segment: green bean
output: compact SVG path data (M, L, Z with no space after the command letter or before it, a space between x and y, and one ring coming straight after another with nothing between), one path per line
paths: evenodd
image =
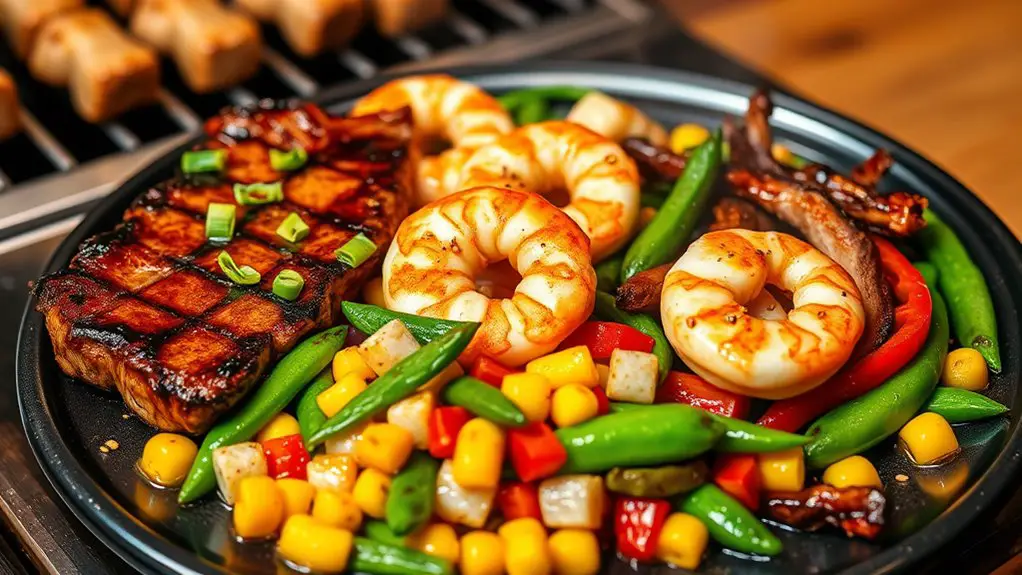
M654 346L652 352L657 358L660 382L664 379L673 365L674 357L674 352L659 323L651 315L640 313L630 313L618 309L613 296L597 290L596 296L595 315L605 320L625 324L638 330L654 339Z
M723 546L741 552L769 556L775 556L783 550L780 540L739 502L725 493L712 483L707 483L686 496L677 506L683 511L700 519L707 528L711 537Z
M333 385L334 381L331 368L327 366L303 393L296 408L296 414L301 434L307 446L312 433L323 425L327 418L318 405L316 398L324 391Z
M939 414L950 423L959 423L973 421L997 416L1007 412L1008 407L981 394L961 388L937 387L928 402L924 407L924 410Z
M335 434L343 432L364 421L411 394L453 362L468 345L480 324L464 322L432 341L399 362L381 376L368 388L349 401L338 413L328 419L320 429L314 433L307 443L313 447Z
M612 293L617 288L620 275L621 266L623 261L623 254L618 253L599 263L595 266L595 270L597 278L597 289L605 292Z
M405 547L407 537L398 535L392 531L385 521L369 519L363 523L362 529L366 537L377 542L390 545Z
M521 126L541 122L547 119L549 112L549 106L546 99L538 97L532 97L524 100L515 112L516 125Z
M427 453L416 451L392 481L385 505L385 514L386 524L394 534L401 536L409 534L426 524L433 512L437 475L440 463Z
M527 423L526 418L519 408L512 403L500 390L477 379L469 376L463 376L451 382L440 391L441 399L447 404L463 407L473 414L505 427L520 427Z
M640 197L640 207L651 207L659 210L665 202L665 197L647 193L642 193Z
M592 90L588 88L584 88L569 86L541 86L543 87L528 88L512 91L501 95L497 99L506 110L514 111L528 99L537 98L549 101L561 101L574 102L582 98Z
M354 572L370 573L376 575L453 575L453 567L448 561L417 551L404 547L384 543L361 537L354 537L354 552L349 562L349 571Z
M388 310L377 306L347 301L343 301L342 310L345 316L355 328L370 336L393 319L399 319L420 344L425 344L446 333L453 328L465 323L460 322L426 317Z
M972 260L956 234L932 211L926 210L924 214L928 225L916 234L928 258L940 271L939 286L946 299L956 337L962 344L977 349L993 372L1000 372L1001 367L995 311L988 287L982 273Z
M920 273L927 284L931 286L937 286L939 281L939 273L936 267L932 264L928 262L914 262L913 265Z
M627 250L622 268L621 281L626 281L635 274L668 262L673 259L690 236L708 200L721 163L721 135L719 129L712 137L695 149L670 194L651 222L642 230Z
M213 452L218 448L249 440L267 423L284 409L298 393L318 374L329 365L335 353L343 346L348 327L341 325L321 332L308 338L283 357L238 412L217 424L207 433L178 496L179 502L184 503L190 502L213 490L216 485L212 459Z

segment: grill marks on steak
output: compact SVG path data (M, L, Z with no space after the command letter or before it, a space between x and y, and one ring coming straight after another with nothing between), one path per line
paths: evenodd
M260 379L273 359L286 352L311 331L333 325L340 315L340 302L370 276L407 211L411 172L405 158L407 138L393 136L407 133L408 115L337 120L329 126L330 142L324 144L318 135L306 168L295 173L277 173L269 164L267 143L260 138L228 143L211 139L206 148L227 147L230 166L223 177L179 176L143 193L125 213L121 224L84 242L68 268L39 281L37 309L44 313L59 366L69 375L105 389L118 389L127 404L145 421L167 431L202 432ZM209 202L234 203L232 183L241 181L284 181L284 202L262 206L239 206L235 237L224 246L205 241L204 218ZM338 263L333 251L361 231L381 247L372 259L354 270ZM257 286L240 286L226 279L215 259L225 249L239 265L250 265L263 275ZM284 269L296 270L306 281L298 300L290 302L272 295L272 280ZM275 234L279 223L294 211L312 228L309 237L293 245ZM305 113L295 121L279 120L275 125L300 126L311 118L332 122L327 116ZM223 122L240 113L231 110ZM252 173L268 178L249 180Z

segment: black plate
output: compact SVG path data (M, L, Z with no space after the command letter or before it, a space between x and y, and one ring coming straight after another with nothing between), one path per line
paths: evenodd
M934 209L957 231L990 283L1000 324L1004 371L993 378L990 395L1012 407L1012 417L957 428L963 454L953 466L922 472L913 469L891 441L871 453L888 488L891 510L888 531L899 538L877 545L832 534L802 534L776 527L787 549L779 558L761 562L714 548L702 567L702 572L809 573L844 571L851 573L899 570L946 545L1013 480L1022 448L1018 427L1020 351L1018 308L1022 302L1022 247L1001 221L962 185L920 156L872 130L795 98L776 94L773 122L778 140L789 145L795 153L848 170L879 146L892 151L897 163L885 182L886 187L911 190L928 196ZM153 490L134 472L135 463L153 430L128 413L119 397L70 380L57 367L41 315L30 308L25 313L19 345L17 373L22 415L31 445L49 480L74 513L103 541L127 561L143 571L161 573L283 573L287 570L274 562L271 544L237 544L231 535L228 509L212 498L196 506L177 509L174 492ZM514 88L553 84L590 86L634 102L668 126L688 120L716 126L724 114L742 115L751 86L680 72L629 65L570 63L538 63L509 68L483 67L458 69L454 73L497 93ZM182 148L153 163L104 200L62 244L46 267L48 273L65 267L83 239L116 225L126 207L141 192L171 175ZM384 77L327 93L319 100L334 112L344 111L351 100L384 81ZM110 438L119 442L121 448L102 454L98 447ZM605 571L622 572L631 568L617 560ZM670 569L641 567L643 571L666 572ZM896 474L908 474L909 481L896 481Z

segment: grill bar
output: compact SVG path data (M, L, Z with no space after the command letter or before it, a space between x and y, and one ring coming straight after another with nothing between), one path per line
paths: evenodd
M263 54L263 60L282 80L288 84L301 96L306 97L310 96L318 90L319 84L313 79L307 75L278 52L272 48L264 47Z
M352 49L347 49L339 55L339 61L351 71L361 78L368 78L376 75L378 71L377 66L368 58L359 52Z
M481 0L481 2L494 11L500 14L520 27L526 29L535 28L539 24L537 15L526 7L520 4L515 0Z
M201 125L201 120L199 116L184 104L175 96L165 90L161 89L158 97L160 102L168 112L168 113L185 131L190 132L198 129Z
M424 60L432 55L432 50L429 45L419 38L413 35L406 35L395 39L395 43L407 54L416 60Z
M451 8L448 17L449 22L456 32L462 36L469 44L476 45L484 43L487 39L487 32L477 23L473 21L463 14L455 9Z
M110 121L101 126L106 135L113 141L124 151L133 151L138 149L141 145L141 140L132 132L121 123Z
M66 171L77 165L77 161L52 134L41 125L32 113L23 108L21 112L21 122L23 129L46 156L60 171Z

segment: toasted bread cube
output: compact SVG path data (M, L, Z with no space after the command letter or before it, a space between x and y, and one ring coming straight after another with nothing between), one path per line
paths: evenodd
M539 499L543 523L550 528L566 528L597 529L600 525L606 499L602 477L595 475L566 475L545 480L539 484Z
M395 37L414 32L441 20L447 13L449 0L372 0L372 8L375 16L376 28L382 36Z
M17 89L10 75L0 67L0 140L3 140L13 135L19 131L20 127L19 102Z
M420 345L400 320L395 319L382 327L363 342L358 348L360 354L367 364L380 376L387 372L393 366L419 349Z
M234 0L238 6L262 21L275 23L288 45L297 53L303 56L310 57L329 50L334 50L345 46L360 29L365 15L365 11L362 0Z
M225 502L229 505L234 505L236 498L238 486L242 478L257 476L264 476L268 474L266 460L262 446L255 442L245 442L219 448L213 451L212 457L215 474L220 492Z
M27 58L39 31L44 24L53 18L84 5L84 0L0 0L0 22L15 53L21 59Z
M442 463L437 477L436 500L435 512L443 520L452 523L457 523L475 528L482 528L487 519L497 492L497 488L467 489L461 486L455 481L452 460L446 460Z
M402 427L410 433L413 438L415 447L419 449L428 449L428 427L430 415L436 404L436 399L434 393L427 391L421 391L394 404L387 411L387 422Z
M651 404L654 400L658 379L658 364L656 356L650 353L614 349L611 356L606 388L606 395L610 400L644 404Z

